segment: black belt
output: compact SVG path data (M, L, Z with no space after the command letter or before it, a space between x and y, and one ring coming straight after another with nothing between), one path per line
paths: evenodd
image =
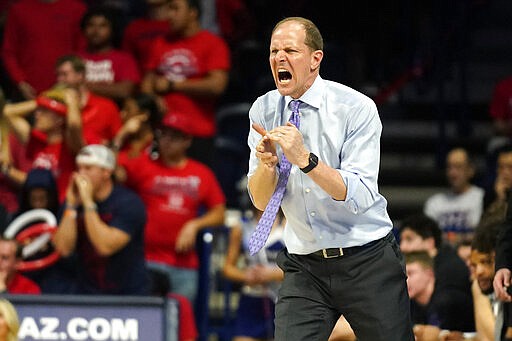
M349 256L357 253L365 249L367 249L375 245L381 241L394 237L391 231L390 233L381 239L375 240L360 246L355 246L343 248L331 248L319 250L310 254L311 255L318 256L324 258L334 258L342 256Z

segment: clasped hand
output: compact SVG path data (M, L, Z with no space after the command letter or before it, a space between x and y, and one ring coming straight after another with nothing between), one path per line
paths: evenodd
M93 189L89 179L85 176L75 172L72 176L69 182L66 194L66 200L69 205L77 206L80 203L84 204L94 202L93 195Z
M256 147L256 157L264 164L268 167L275 167L279 161L277 156L276 147L277 143L281 148L288 161L293 164L303 167L302 163L308 159L309 152L305 148L302 135L300 132L292 123L288 122L285 126L279 126L267 132L262 126L254 123L252 126L262 137L257 146Z

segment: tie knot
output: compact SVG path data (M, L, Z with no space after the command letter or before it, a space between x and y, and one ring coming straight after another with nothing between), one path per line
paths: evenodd
M303 101L297 100L293 100L289 103L291 103L291 106L292 112L297 113L299 112L299 107L302 102Z

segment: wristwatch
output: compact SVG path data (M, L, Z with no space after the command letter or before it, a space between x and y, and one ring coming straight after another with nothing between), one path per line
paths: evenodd
M300 169L302 172L307 173L311 171L313 169L318 165L318 158L314 153L310 153L309 156L309 164L305 167Z

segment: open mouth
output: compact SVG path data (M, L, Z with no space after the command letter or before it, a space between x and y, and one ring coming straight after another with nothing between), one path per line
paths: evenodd
M292 76L290 72L286 70L278 70L278 79L280 83L287 83L292 80Z

